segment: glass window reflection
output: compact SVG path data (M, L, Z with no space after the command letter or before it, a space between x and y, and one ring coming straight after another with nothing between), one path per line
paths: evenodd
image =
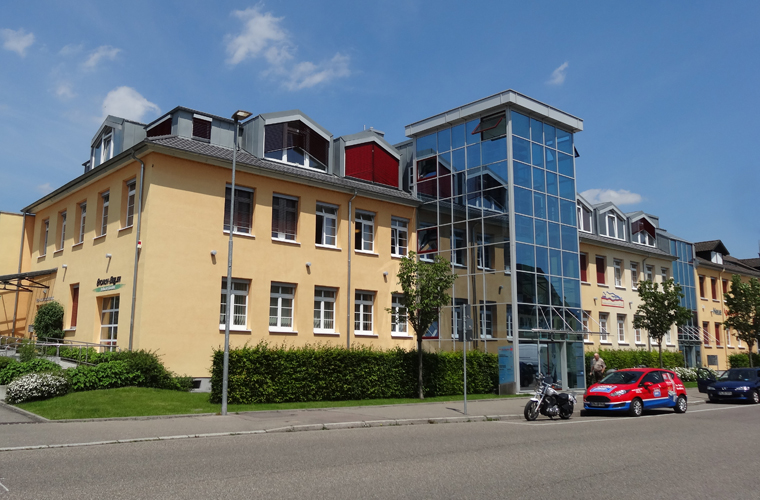
M435 154L437 150L436 139L436 133L417 138L416 143L417 144L416 153L418 158L430 155Z
M549 273L549 264L548 249L543 247L535 247L536 263L536 271L540 273Z
M558 176L550 172L546 172L546 192L549 194L558 195Z
M535 272L535 265L534 248L533 246L520 243L516 243L516 270Z
M564 279L564 289L565 305L568 307L581 307L580 286L580 281L572 279Z
M528 139L530 138L530 121L528 117L512 110L511 114L512 122L512 133Z
M538 218L545 219L547 218L546 209L546 195L541 193L533 192L534 206L534 216Z
M579 271L578 254L571 252L564 252L563 250L562 255L563 277L575 278L578 279L579 277Z
M531 137L532 141L536 142L543 145L543 122L539 121L532 118L530 120L531 133Z
M466 153L464 148L460 149L452 151L452 165L455 171L464 171L466 168Z
M548 223L549 231L549 246L557 249L561 248L561 233L559 224L552 223Z
M452 148L454 149L462 147L465 145L465 124L461 124L451 128L451 132Z
M482 151L482 164L488 164L500 161L507 160L506 136L501 138L487 141L481 143Z
M487 174L492 177L494 181L504 186L508 185L508 162L498 162L485 167Z
M528 141L521 139L517 137L513 137L513 158L518 161L526 163L530 163L530 144Z
M545 184L545 170L538 168L533 168L533 189L537 191L545 192L546 187Z
M549 305L549 282L548 277L540 274L536 277L537 284L536 288L537 292L537 303Z
M573 158L572 156L561 153L558 153L558 165L559 173L570 177L574 177Z
M557 172L556 156L556 152L547 148L546 147L545 152L546 165L545 168L550 171Z
M545 123L544 126L544 145L551 147L555 147L555 127L552 126Z
M547 222L539 219L535 219L535 243L539 245L548 246L548 239Z
M532 218L520 215L515 215L515 228L516 240L520 242L529 243L533 244L533 220Z
M560 222L559 204L559 200L555 197L551 196L547 196L547 218L551 221L556 222Z
M475 144L467 147L467 161L468 169L477 167L481 165L480 148L480 144Z
M552 305L559 306L563 305L563 293L562 278L557 276L550 277L551 289L550 296Z
M479 133L473 133L476 129L479 124L480 120L476 119L468 122L465 124L466 130L466 144L474 144L479 143L481 138Z
M562 226L561 229L562 242L562 246L563 250L575 252L579 251L578 250L578 236L576 228L572 226Z
M528 215L533 215L532 204L532 192L523 188L515 187L514 192L515 212L523 214Z
M519 186L530 188L532 184L531 173L531 167L528 165L516 162L513 162L514 178L514 183Z
M558 276L562 276L561 265L561 251L559 250L549 249L549 260L550 274Z
M438 132L437 136L438 146L438 152L445 152L451 150L451 131L448 127Z
M577 205L574 203L567 200L560 200L560 210L561 216L560 218L562 223L570 225L574 228L576 227L577 211L576 212Z
M536 302L535 283L535 275L531 273L521 272L517 272L517 298L518 302L534 303Z
M559 191L560 197L575 200L575 184L573 179L568 177L559 176Z
M544 161L544 148L540 145L532 144L532 164L539 167L543 167Z
M557 149L566 153L571 154L573 153L573 149L572 134L563 130L558 128L556 129L557 139Z

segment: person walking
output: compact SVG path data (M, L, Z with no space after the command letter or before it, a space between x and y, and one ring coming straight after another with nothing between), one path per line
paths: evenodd
M591 362L591 369L593 377L594 383L599 383L603 377L606 370L606 365L603 359L599 355L598 353L594 353L594 356Z

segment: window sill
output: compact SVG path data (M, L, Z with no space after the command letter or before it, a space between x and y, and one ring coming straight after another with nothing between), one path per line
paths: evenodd
M379 337L378 334L371 333L367 332L354 332L354 336L357 337L371 337L375 338Z
M705 297L700 297L700 300L706 301L709 300Z
M62 254L64 250L62 247L61 249L56 250L53 254L54 256Z
M391 337L393 338L400 339L414 339L414 337L410 335L404 335L391 333Z
M721 349L725 348L723 347L725 346L716 346L716 348Z
M104 234L94 237L93 240L94 241L105 238L108 235L106 234L108 233Z
M676 344L669 343L665 345L667 346L665 347L676 347Z
M256 238L256 236L248 233L237 232L233 232L233 236L239 236L254 239ZM229 235L229 230L223 230L223 234Z
M745 350L745 347L743 346L739 346L738 349Z
M616 284L615 289L622 290L626 290L628 289L622 286L617 286Z
M609 288L609 286L603 283L597 283L597 286L600 287L605 288Z
M646 343L642 342L635 342L635 345L640 346L646 346Z
M594 341L592 340L584 340L584 344L594 345Z
M585 281L581 281L582 286L583 285L589 286L592 284L589 282Z
M245 334L249 335L252 334L252 330L242 329L234 329L230 328L230 334ZM225 330L223 326L219 328L220 333L224 334Z
M720 303L721 301L718 299L712 299L712 301L716 303Z
M66 329L62 330L65 332L75 332L76 330L76 326Z
M605 345L612 345L612 342L610 341L604 341L600 340L600 344Z
M396 254L391 254L391 257L394 259L401 259L405 257L406 257L406 255Z
M729 349L733 349L736 347L732 346L725 346Z
M119 229L118 232L120 232L128 230L133 228L135 226L131 225L128 225L130 226L126 226Z
M710 348L711 350L713 346L711 345L709 345L703 344L704 349L705 348Z
M339 332L329 331L322 331L314 330L313 333L315 335L334 336L339 336L340 334Z
M40 261L45 259L46 258L46 254L42 254L44 255L41 255L37 257L37 261L40 262Z
M80 242L74 244L70 247L73 249L83 246L84 241L80 241Z
M628 343L630 342L624 342L618 341L618 345L627 346L631 345Z
M302 244L301 243L297 241L284 239L276 238L271 238L271 241L275 243L283 243L291 245L299 246Z
M320 244L315 244L315 247L318 248L340 252L342 249L336 246Z
M270 327L269 329L269 333L280 333L297 334L298 332L294 330L290 329L282 328L276 328Z
M355 248L354 252L357 254L361 254L375 257L379 257L379 254L374 252L362 250L356 250Z

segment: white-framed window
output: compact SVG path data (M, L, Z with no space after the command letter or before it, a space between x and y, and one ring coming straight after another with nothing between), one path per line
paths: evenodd
M661 279L663 283L669 279L668 272L668 268L662 267L661 270Z
M359 211L355 211L355 243L354 241L355 250L369 252L374 252L374 223L375 215L374 213Z
M266 158L285 162L326 172L328 163L329 151L329 140L325 138L319 133L299 120L271 124L266 124L264 128L264 152Z
M392 256L403 256L407 255L408 247L408 220L400 218L393 217L391 223L391 252Z
M270 311L269 326L270 330L281 331L293 331L293 317L295 285L289 284L272 283L270 291Z
M408 331L408 320L407 311L403 304L403 294L392 294L391 333L399 335L407 335Z
M672 340L671 331L670 329L666 332L665 337L665 341L667 345L672 345Z
M336 289L323 287L315 287L314 302L314 333L335 333L335 311Z
M625 239L625 220L612 213L608 213L605 218L606 222L606 227L600 229L600 233L607 236L621 240Z
M64 244L66 235L67 211L63 211L60 215L60 221L61 227L60 231L59 250L64 248Z
M492 241L492 235L488 234L483 235L481 234L476 234L477 256L477 265L478 269L492 270L495 247L490 245Z
M42 243L40 250L40 256L45 256L47 251L49 231L49 219L46 219L43 223L41 243Z
M630 263L631 281L631 286L632 290L637 291L639 278L638 263L632 262Z
M315 244L320 245L335 247L337 243L337 221L338 207L336 206L323 203L317 203L316 208L316 231Z
M133 225L135 205L136 182L137 181L133 180L126 183L127 193L127 207L126 212L125 227L129 227Z
M113 146L112 133L109 131L108 133L104 133L101 144L100 153L100 165L113 157Z
M235 186L234 210L233 233L251 234L252 228L252 223L254 190L250 188ZM223 229L225 231L230 231L230 211L231 185L227 184L225 190L225 199Z
M723 256L721 253L712 251L711 254L711 262L718 264L723 264Z
M466 266L467 262L466 258L467 254L465 235L465 231L460 229L453 229L452 264L456 266ZM505 252L509 252L508 246L505 246ZM505 271L509 271L505 265Z
M272 214L272 238L278 240L295 241L297 234L298 200L297 198L281 195L273 195Z
M653 274L654 270L653 266L648 265L646 266L645 275L645 280L652 282L654 281Z
M485 304L481 300L479 315L479 334L481 339L489 339L493 338L493 321L495 305Z
M727 347L732 347L732 338L730 326L725 328L726 339L726 343Z
M590 341L589 326L590 319L591 313L590 311L586 311L584 310L582 314L582 325L583 337L584 341Z
M634 332L635 334L635 342L638 344L644 343L642 341L642 333L641 328L635 328Z
M622 261L616 259L613 261L614 271L615 287L623 287L622 272Z
M602 342L608 342L608 332L607 328L608 324L608 313L599 313L599 318L600 340Z
M85 227L87 207L87 202L80 203L80 209L79 232L79 236L78 243L82 243L84 241Z
M618 314L617 317L617 323L618 343L626 343L626 337L625 326L626 316Z
M355 291L354 330L356 334L373 334L373 311L374 293L365 291Z
M107 232L109 210L110 196L110 192L107 191L101 194L102 206L101 219L100 236L105 235Z
M101 344L107 346L110 351L115 349L117 343L119 312L120 296L116 295L111 297L104 297L102 300L101 327L101 332L100 336Z
M656 242L654 237L645 230L642 230L637 232L632 235L632 242L638 243L649 246L655 246Z
M231 285L232 303L232 314L230 324L230 330L246 330L247 324L247 314L249 287L249 280L233 279ZM225 329L227 306L227 293L226 286L227 282L226 278L222 278L221 283L220 325L220 329Z
M579 231L591 233L592 231L592 211L583 205L579 201L577 204L577 213L578 227Z

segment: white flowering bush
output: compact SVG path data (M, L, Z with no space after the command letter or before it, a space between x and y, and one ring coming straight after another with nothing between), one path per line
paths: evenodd
M31 373L16 379L7 386L6 398L6 402L14 404L37 399L46 399L52 397L64 395L68 392L68 382L64 377L47 373Z
M697 381L697 368L688 368L678 367L673 369L673 370L683 382L693 382ZM717 378L717 374L714 370L707 369L711 374L712 376Z

